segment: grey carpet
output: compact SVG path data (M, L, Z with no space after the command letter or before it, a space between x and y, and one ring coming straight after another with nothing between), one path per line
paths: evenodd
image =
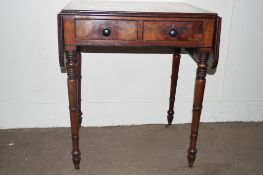
M169 129L161 125L126 126L106 127L95 127L81 128L80 135L80 145L82 156L80 170L75 170L72 164L70 152L71 148L70 128L25 129L0 130L0 175L72 175L76 174L95 175L203 175L262 175L263 161L263 122L257 123L213 123L201 124L199 132L197 158L193 168L188 168L186 156L189 143L190 124L176 125L172 125Z

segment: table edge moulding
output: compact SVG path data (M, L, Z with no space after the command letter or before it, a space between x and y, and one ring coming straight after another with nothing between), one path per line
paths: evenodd
M136 2L72 0L69 3L57 16L58 26L59 61L61 69L67 72L69 106L71 126L72 144L72 158L75 168L79 169L80 160L79 137L79 130L82 121L81 102L81 52L83 52L83 48L90 48L94 47L101 48L101 53L106 47L121 48L131 48L146 49L151 47L166 48L172 50L173 58L169 105L167 117L168 122L167 127L171 126L174 116L174 105L178 75L181 53L189 54L197 64L192 113L192 119L190 139L190 144L187 155L189 167L192 167L195 159L197 151L196 146L204 93L206 80L207 70L215 70L217 67L219 56L220 35L221 25L221 18L215 13L183 3L167 2Z

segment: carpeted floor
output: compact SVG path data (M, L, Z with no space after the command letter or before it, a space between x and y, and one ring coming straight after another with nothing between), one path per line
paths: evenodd
M75 170L72 164L70 152L71 148L70 128L28 129L0 130L0 175L72 175L76 174L95 175L262 175L263 161L263 122L258 123L213 123L201 124L199 132L197 158L193 168L188 168L187 163L186 154L189 144L190 124L176 125L172 125L169 129L161 125L126 126L106 127L95 127L81 128L80 135L80 147L82 155L80 170Z

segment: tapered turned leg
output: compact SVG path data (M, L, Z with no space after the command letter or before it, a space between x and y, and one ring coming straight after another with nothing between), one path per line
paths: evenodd
M81 53L79 52L77 52L77 65L78 81L78 119L79 123L78 121L79 128L81 127L82 119L81 103L81 81L82 77L81 72L81 64L82 60L81 59Z
M76 169L79 169L80 159L80 153L81 155L79 148L79 130L78 107L78 81L77 64L76 51L74 50L73 50L66 51L67 64L68 86L68 88L69 106L70 114L71 127L72 143L73 147L72 152L72 158L74 165Z
M174 106L176 91L178 75L180 62L181 54L180 56L181 49L179 48L175 49L174 50L173 58L172 67L171 83L170 90L169 106L167 119L168 121L168 125L167 123L166 127L169 127L172 123L174 116Z
M189 167L192 167L195 160L197 151L196 146L197 141L200 118L204 93L206 80L205 78L207 73L207 67L208 53L206 52L201 52L199 55L199 60L197 64L198 68L197 68L195 84L193 108L192 113L192 120L191 131L190 142L190 146L188 150L188 159Z

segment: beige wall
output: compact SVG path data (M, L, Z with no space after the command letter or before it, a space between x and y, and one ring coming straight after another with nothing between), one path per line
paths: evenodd
M53 1L29 0L20 1L14 0L2 0L0 8L0 15L1 25L0 29L1 71L0 76L1 80L0 93L0 128L43 127L69 126L69 120L66 83L66 75L60 73L57 50L56 15L68 0ZM90 54L83 55L83 110L84 114L83 125L88 126L158 123L166 123L166 113L168 105L171 65L171 55L135 54ZM263 40L261 32L263 28L262 11L259 10L263 5L261 0L248 1L244 0L189 0L191 4L217 12L223 17L221 50L219 66L215 75L208 77L202 122L231 121L263 121L263 95L262 90L263 60L260 53L262 46L259 42ZM191 110L196 64L185 54L182 58L179 76L174 123L185 123L191 121Z

